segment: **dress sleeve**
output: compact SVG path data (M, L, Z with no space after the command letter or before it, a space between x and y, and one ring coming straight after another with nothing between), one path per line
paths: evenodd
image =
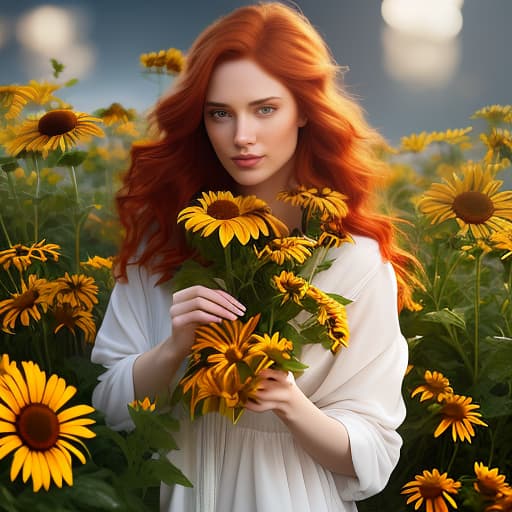
M353 463L357 477L353 478L342 475L333 475L338 490L343 500L362 500L377 493L384 488L398 461L402 440L396 430L405 418L405 407L401 392L408 356L407 344L400 330L397 308L396 278L391 264L382 262L379 257L359 280L360 286L351 298L353 302L346 306L350 335L349 346L333 356L318 345L312 345L307 359L313 358L305 375L314 368L309 397L326 414L344 424L349 436ZM340 283L343 279L341 271L335 280L338 284L338 294L343 287ZM352 273L358 266L350 266Z
M170 304L170 293L166 294L162 287L155 286L155 279L150 277L143 268L131 265L128 269L128 282L119 282L114 286L101 327L99 329L91 357L92 362L103 365L106 370L100 377L92 398L93 406L105 413L107 424L117 430L132 429L133 425L128 412L128 403L134 399L133 364L140 354L150 349L170 334L170 322L168 312Z

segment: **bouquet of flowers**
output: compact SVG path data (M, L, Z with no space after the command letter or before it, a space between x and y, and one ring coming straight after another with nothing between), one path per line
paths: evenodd
M302 230L291 233L277 217L273 216L267 203L255 196L235 196L226 191L203 193L196 203L182 210L178 216L178 223L183 224L190 244L195 251L195 257L186 260L174 277L174 291L197 284L223 289L241 301L247 308L243 319L203 325L198 328L186 371L175 393L175 400L183 399L190 411L191 418L210 412L216 411L237 422L257 388L259 372L269 367L298 373L308 367L300 361L301 347L308 343L320 343L334 354L348 344L349 336L345 307L349 301L342 296L324 292L312 284L315 275L332 264L328 259L329 249L353 241L343 228L343 219L348 213L345 196L328 188L318 189L300 186L293 190L279 193L278 198L302 209Z

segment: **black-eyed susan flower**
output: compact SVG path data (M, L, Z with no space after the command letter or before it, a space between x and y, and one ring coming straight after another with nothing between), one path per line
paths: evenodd
M179 213L177 221L184 224L185 230L193 232L200 232L201 237L208 237L217 232L222 246L226 247L234 237L243 245L247 244L251 238L258 239L261 235L281 237L288 235L288 229L279 219L271 214L268 205L262 200L254 196L234 196L229 192L203 192L202 197L198 199L199 205L187 207Z
M440 372L436 371L426 370L424 374L424 383L414 389L410 396L413 397L421 393L420 398L420 402L431 399L441 402L446 395L453 394L453 388L450 386L449 379Z
M24 483L31 477L35 493L43 487L48 490L52 480L58 487L62 487L63 480L69 485L73 485L72 463L71 454L75 455L82 464L86 462L84 455L76 444L87 450L81 438L91 438L96 435L86 426L93 424L95 420L84 417L95 410L87 405L76 405L63 410L63 406L76 394L76 388L67 385L65 380L54 374L47 379L46 375L34 362L22 362L23 374L17 367L0 377L2 384L2 392L0 396L0 460L14 451L10 472L10 479L14 482L21 470Z
M5 85L0 87L0 107L7 110L4 115L5 119L9 120L18 117L25 105L35 98L36 94L36 90L32 87L28 86L14 85Z
M104 268L107 269L111 269L113 265L113 257L108 257L106 258L98 256L89 257L87 261L81 263L82 266L87 266L96 269L100 269Z
M31 319L37 321L41 320L41 314L47 311L50 301L51 287L46 279L37 278L37 275L31 274L26 282L21 278L21 292L11 294L10 298L0 301L0 316L3 315L2 324L2 329L6 332L11 333L18 319L23 326L29 326Z
M65 328L75 335L77 330L83 331L85 343L93 343L96 335L96 327L93 315L89 310L85 310L80 306L73 306L69 303L57 303L52 306L51 313L55 320L55 324L54 333L58 333L61 329Z
M450 219L455 219L460 227L460 234L465 235L469 230L475 238L484 238L489 236L495 231L500 231L506 223L512 221L512 191L498 192L503 182L499 180L494 180L488 169L483 169L481 165L471 162L462 168L464 175L462 180L455 174L450 178L444 180L445 183L434 183L420 201L419 208L430 219L432 224L438 224Z
M485 499L494 500L501 497L508 492L512 492L510 485L506 481L505 475L500 474L498 468L492 468L492 469L480 462L474 462L474 468L476 479L473 484L476 491L482 495Z
M495 105L490 105L476 111L470 118L482 118L487 120L492 124L506 122L512 122L512 105L503 105L493 104Z
M56 244L46 244L44 239L42 241L32 244L30 247L22 244L16 244L11 247L0 252L0 265L2 265L5 270L9 269L11 265L15 266L19 272L26 270L32 263L35 260L46 262L50 256L56 262L61 254L59 252L60 246Z
M457 509L457 505L452 495L457 495L458 491L461 487L461 483L453 479L448 477L446 473L441 474L438 469L433 468L432 472L425 469L421 475L416 475L414 480L405 484L402 489L401 494L410 495L407 499L407 504L415 503L414 507L417 511L424 503L426 511L431 512L448 512L448 504L455 509Z
M488 426L485 422L480 419L481 413L475 411L481 407L478 404L472 403L472 398L460 395L450 394L443 398L440 414L442 418L434 433L434 437L438 437L449 428L451 427L453 441L456 442L459 438L461 442L466 440L471 444L471 437L476 435L472 425Z
M15 156L23 151L40 152L45 159L49 152L58 149L64 152L70 149L81 141L88 140L89 136L104 137L104 131L94 123L100 123L101 120L86 113L76 112L66 109L58 109L47 112L38 119L26 119L16 130L16 135L14 139L4 145L9 154Z
M314 188L307 188L303 186L299 186L291 190L278 193L277 199L287 202L295 206L299 206L302 210L306 212L306 218L309 219L315 213L320 217L344 218L348 213L348 207L346 201L347 197L341 193L326 187L320 189Z
M53 297L56 302L61 303L68 303L74 308L82 308L88 311L92 310L94 305L98 303L98 288L93 277L82 274L74 274L70 275L67 271L64 276L57 278L54 282Z
M252 345L249 349L249 361L253 355L255 359L259 359L260 362L254 371L256 375L263 367L268 367L268 362L278 362L278 363L292 359L293 343L286 338L280 336L279 332L276 332L270 336L267 332L262 335L255 334L253 337L253 341Z
M142 401L140 400L134 400L128 404L131 408L138 411L141 410L153 412L156 408L156 403L151 401L149 397L145 397Z
M279 275L273 276L273 282L277 289L282 295L281 305L289 301L292 301L299 305L300 305L308 290L309 286L306 280L301 277L296 275L293 272L283 271Z
M354 243L354 241L350 235L344 230L342 219L338 218L333 218L325 221L326 222L321 222L320 226L321 232L318 238L318 245L329 248L334 247L338 247L344 243Z
M260 250L255 247L255 252L258 258L261 259L267 257L272 261L279 265L283 265L285 261L293 261L302 264L311 256L311 249L316 246L316 241L303 237L284 237L274 239L267 244Z

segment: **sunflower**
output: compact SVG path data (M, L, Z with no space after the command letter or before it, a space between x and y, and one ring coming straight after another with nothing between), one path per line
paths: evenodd
M348 207L345 201L347 197L341 193L326 187L320 189L314 188L307 188L301 185L292 190L278 193L277 199L288 202L294 206L298 206L306 212L306 218L309 219L314 213L318 213L320 217L331 218L344 218L348 213Z
M93 343L96 335L96 327L92 313L79 306L74 307L68 303L59 303L53 306L51 310L56 322L56 326L54 330L55 334L65 327L76 336L76 329L81 330L84 334L84 339L86 343Z
M68 105L59 98L53 95L53 93L61 88L61 86L57 84L48 82L41 82L34 80L30 80L28 85L33 88L36 92L33 102L40 105L45 105L57 103L61 108L66 108Z
M489 240L494 248L506 251L501 257L501 259L505 259L512 255L512 226L511 226L499 231L492 234Z
M350 235L344 230L342 223L342 219L338 218L332 218L320 224L321 233L318 239L318 245L329 248L334 247L338 247L344 242L354 243L354 241Z
M47 379L45 373L34 362L22 362L24 374L16 367L0 378L3 383L0 405L0 460L15 450L10 472L10 478L13 482L21 470L24 483L32 476L33 491L37 492L42 487L48 490L52 481L61 488L63 479L69 486L73 483L71 454L75 455L82 463L86 462L84 455L73 443L77 443L87 450L80 438L91 438L96 435L85 425L93 425L94 419L82 417L95 411L89 405L78 405L65 409L61 409L76 393L76 388L67 385L63 379L54 374Z
M280 293L283 294L281 305L291 300L301 306L301 301L305 296L308 290L309 285L303 278L294 274L294 273L283 270L279 275L273 276L272 281Z
M422 475L416 475L414 480L405 484L402 488L401 494L410 494L407 500L407 505L416 502L414 507L417 511L425 502L427 512L448 512L447 501L455 510L457 507L456 502L451 495L456 495L462 483L447 477L447 473L440 474L439 470L434 468L432 471L424 470Z
M155 411L156 405L156 403L150 401L149 397L145 397L142 401L138 400L134 400L128 404L131 408L137 411L141 410L148 411L152 412Z
M96 110L95 115L102 119L102 120L106 126L110 126L114 124L119 123L123 124L134 120L136 116L136 113L134 109L125 109L119 102L113 102L108 108Z
M36 321L41 320L41 313L47 311L49 305L51 289L47 280L38 278L34 273L28 276L28 283L21 279L21 292L17 293L11 294L11 298L0 301L0 315L4 315L2 323L2 328L4 331L12 334L11 329L14 329L15 323L19 319L22 325L29 326L31 318Z
M0 86L0 106L8 110L4 115L5 119L12 119L16 118L27 103L34 99L37 93L35 89L29 86L9 85Z
M175 48L170 48L167 50L161 50L157 52L151 52L140 55L140 62L142 66L149 69L160 73L164 71L164 67L166 72L174 75L181 72L184 66L185 60L182 52Z
M259 335L255 334L253 337L253 343L249 350L249 356L253 355L257 359L263 357L255 371L256 375L264 367L269 367L268 363L288 361L291 359L291 352L293 349L293 343L289 340L283 337L280 337L279 332L275 332L272 336L266 333Z
M185 230L195 232L200 231L201 237L208 237L218 230L220 241L223 247L227 246L234 237L243 245L247 244L251 238L258 239L260 235L268 236L271 232L276 237L287 236L288 228L277 218L270 214L269 206L262 200L254 196L239 196L235 197L229 192L211 192L201 194L203 198L199 198L199 205L187 207L180 212L177 219L178 223L184 222Z
M11 373L12 369L16 367L16 363L14 361L10 361L9 355L7 353L3 353L0 358L0 386L1 384L1 377L6 374Z
M104 137L104 132L94 123L101 122L101 120L88 114L65 109L56 109L48 112L38 119L27 119L16 131L16 137L5 145L7 152L14 157L23 151L42 152L43 159L47 157L49 152L60 148L63 153L68 150L81 140L87 140L89 136Z
M506 492L503 496L499 498L492 504L485 509L485 512L512 512L512 492Z
M411 152L418 153L424 151L434 140L431 134L424 131L418 134L411 134L408 136L403 136L401 139L400 151L405 152Z
M53 294L55 300L61 303L68 303L74 308L82 308L88 311L92 310L94 305L98 303L98 288L93 277L77 274L69 275L67 271L64 276L59 278L54 281L55 286Z
M421 392L420 402L430 399L434 399L440 402L448 395L453 394L453 389L450 385L449 380L441 372L426 370L424 374L424 379L425 383L417 387L411 394L412 398Z
M452 438L455 443L458 437L462 441L466 440L471 444L471 436L475 436L473 425L487 426L487 424L480 419L481 413L474 411L480 407L478 404L472 403L472 398L459 395L446 395L443 400L440 412L442 419L434 433L434 437L438 437L451 426L452 428Z
M99 256L91 257L90 256L86 262L81 262L81 266L88 266L96 269L100 269L104 268L108 269L112 269L113 263L113 258L111 257L104 258Z
M473 485L475 490L486 498L494 500L501 497L508 492L512 492L510 486L506 481L505 475L501 475L498 468L494 468L490 469L482 463L474 462L474 469L476 477L476 480Z
M255 246L254 250L259 260L267 256L270 260L279 265L283 265L285 261L294 261L302 265L311 255L311 248L315 247L316 243L315 241L304 237L285 237L283 238L276 238L265 245L260 252Z
M420 210L430 218L433 225L455 218L460 228L460 234L465 235L469 230L475 238L484 238L490 236L493 231L499 231L512 220L512 191L497 192L503 182L498 180L494 180L488 169L484 170L479 164L470 163L463 168L465 176L462 180L454 174L450 178L444 179L445 183L434 183L419 204Z

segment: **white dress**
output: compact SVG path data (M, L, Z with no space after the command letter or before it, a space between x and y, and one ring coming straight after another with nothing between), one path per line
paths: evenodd
M334 474L320 465L297 444L282 422L272 412L255 413L246 410L236 426L214 412L190 422L186 415L177 410L182 425L176 437L180 449L169 454L172 460L194 484L193 489L180 486L162 488L161 512L340 512L357 510L355 502L379 492L386 484L398 460L402 441L396 430L405 417L405 408L401 393L401 385L407 362L407 344L400 331L396 306L396 280L391 264L382 261L377 243L369 238L354 236L355 244L345 244L329 253L336 259L330 268L317 275L315 285L324 291L340 294L354 301L346 307L351 337L349 345L334 356L320 345L306 345L300 359L310 367L297 379L297 384L309 399L326 414L343 423L349 434L353 462L357 478ZM132 367L137 356L164 340L170 333L169 309L171 297L168 285L154 286L156 279L139 267L131 267L128 272L129 282L116 284L92 354L92 360L107 368L94 392L93 405L105 412L109 425L116 429L131 428L126 404L134 399Z

